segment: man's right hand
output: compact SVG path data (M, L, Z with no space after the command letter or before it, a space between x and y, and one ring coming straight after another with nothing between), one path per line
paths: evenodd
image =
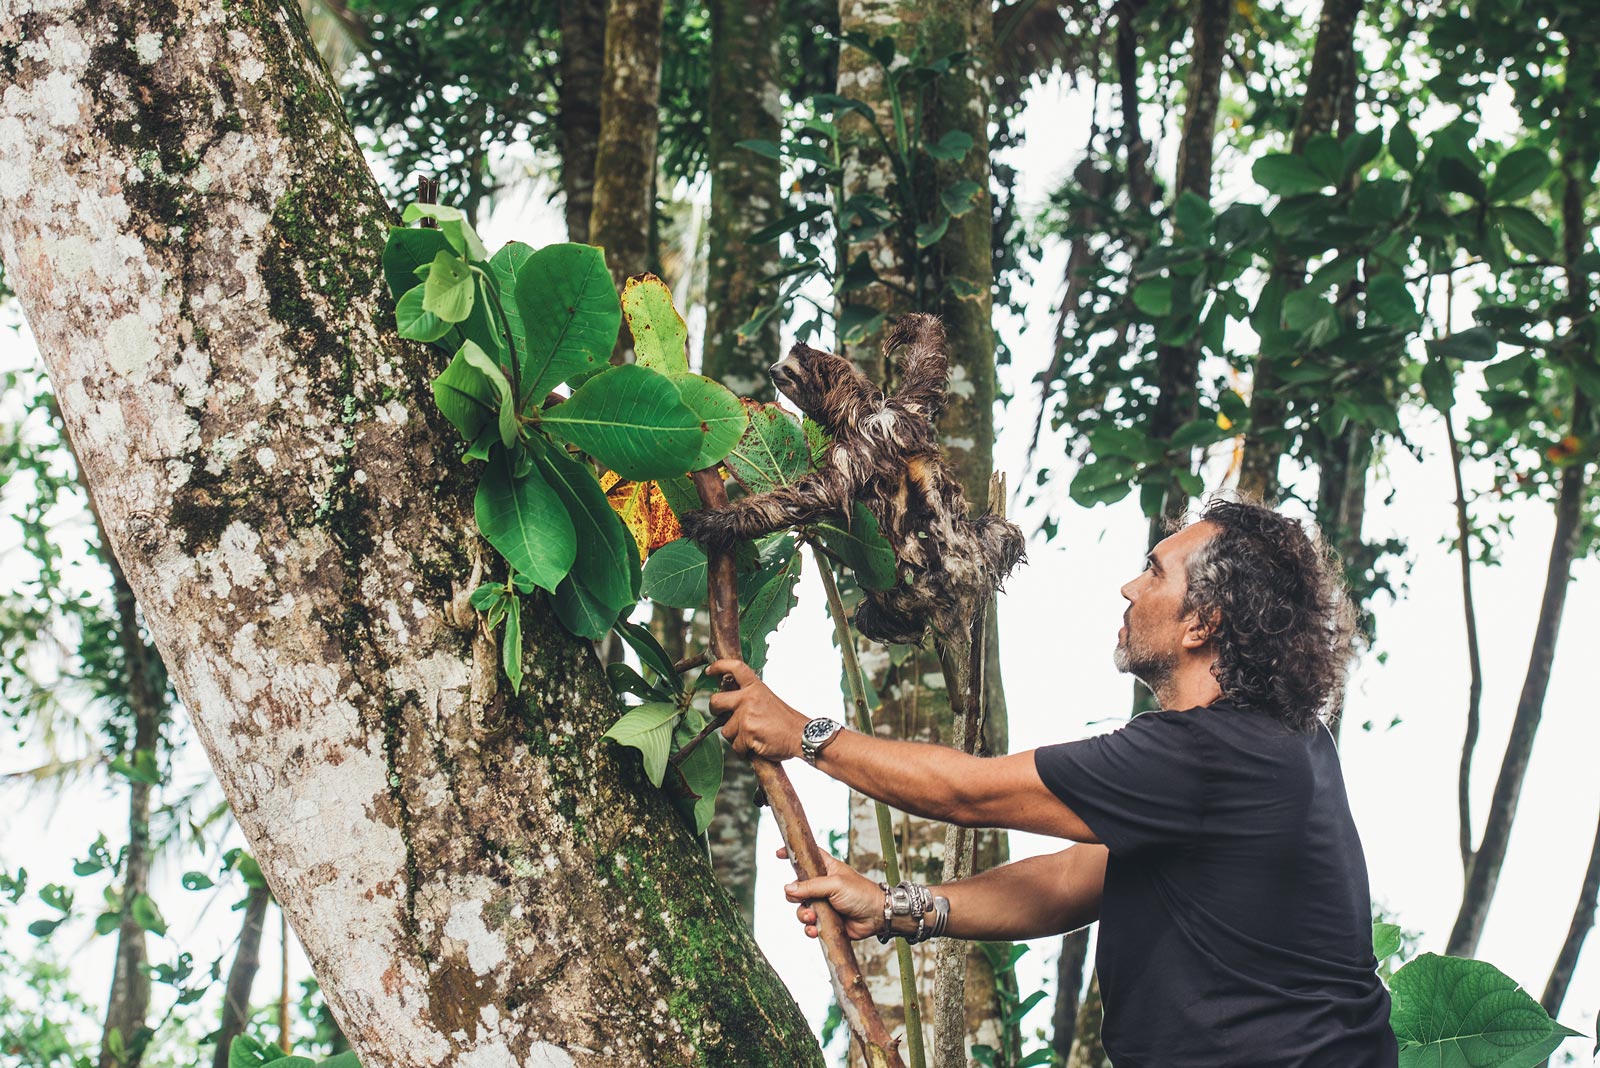
M811 903L825 899L845 922L846 935L853 941L877 934L882 930L884 897L881 887L832 856L824 854L825 876L791 883L785 887L785 894L789 901L798 903L797 916L809 937L815 938L819 935L817 911ZM776 853L780 859L788 859L787 847L780 847Z

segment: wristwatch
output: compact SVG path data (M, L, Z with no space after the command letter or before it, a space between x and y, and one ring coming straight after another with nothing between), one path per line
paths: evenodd
M803 729L801 739L801 754L808 764L815 766L818 754L828 744L843 730L843 724L827 718L820 717L811 719Z

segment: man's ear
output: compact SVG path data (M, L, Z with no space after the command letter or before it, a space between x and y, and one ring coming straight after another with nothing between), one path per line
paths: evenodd
M1220 611L1214 608L1202 619L1198 612L1191 614L1188 619L1181 643L1184 648L1201 648L1213 637L1220 622Z

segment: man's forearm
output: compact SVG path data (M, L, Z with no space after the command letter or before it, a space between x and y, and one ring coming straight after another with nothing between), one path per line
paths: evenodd
M949 898L950 916L946 936L971 940L1008 940L1044 937L1074 930L1098 919L1103 888L1106 853L1104 846L1078 845L1054 854L1024 859L942 886L932 887L933 894ZM916 917L896 917L893 930L907 934L916 931ZM925 923L932 923L932 913L925 916Z
M950 822L964 822L968 815L962 803L961 783L982 759L945 746L878 738L851 730L842 731L819 754L816 767L869 797L916 816Z

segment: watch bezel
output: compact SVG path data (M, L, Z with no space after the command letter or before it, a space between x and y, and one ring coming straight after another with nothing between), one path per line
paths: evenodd
M801 754L807 763L814 766L819 752L844 729L844 723L825 717L817 717L808 721L802 731Z

